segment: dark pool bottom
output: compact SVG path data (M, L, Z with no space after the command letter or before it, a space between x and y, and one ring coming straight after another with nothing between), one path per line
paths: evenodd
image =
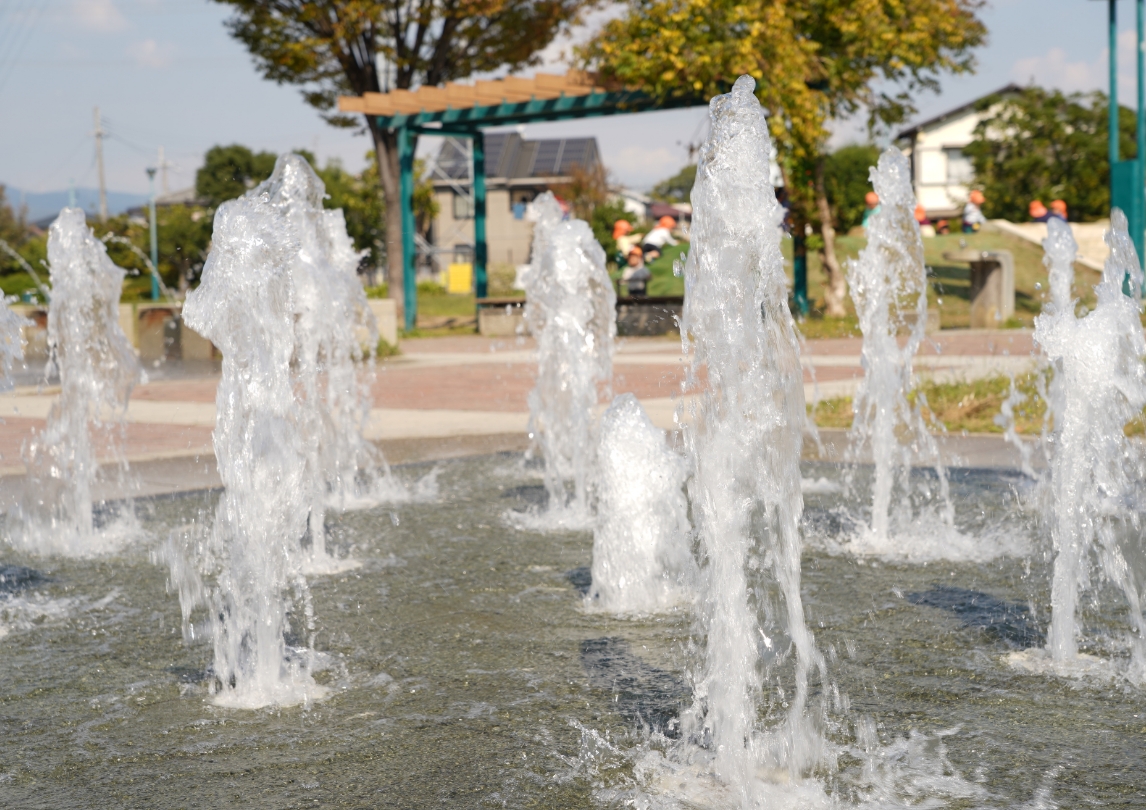
M39 560L9 554L4 563L39 571L5 570L0 606L8 633L0 642L0 808L588 807L597 788L630 778L623 770L589 775L576 767L583 727L633 741L637 723L667 724L688 698L684 652L692 625L686 613L633 622L580 610L592 545L589 534L531 534L507 529L502 514L535 501L537 482L515 456L502 455L444 463L439 502L364 510L331 519L332 545L364 563L356 572L312 580L318 647L330 663L317 677L333 694L311 708L241 711L213 707L206 693L209 646L182 644L178 599L165 591L166 571L149 561L149 552L171 529L207 514L213 495L150 500L138 507L148 538L118 556L87 561ZM1004 653L1040 641L1048 613L1044 543L1019 519L1010 530L1035 537L1032 557L983 564L875 565L810 549L804 557L804 594L819 647L829 654L831 679L851 702L840 729L868 715L885 743L909 733L959 729L945 739L950 762L963 778L981 783L990 798L951 806L1011 806L1031 800L1042 786L1059 806L1146 807L1146 696L1134 688L1018 675L1000 662ZM996 524L1013 509L1014 476L980 472L955 481L962 522ZM1117 649L1121 605L1099 592L1086 617L1089 650ZM830 514L833 496L809 496L809 515ZM808 475L837 474L824 465Z

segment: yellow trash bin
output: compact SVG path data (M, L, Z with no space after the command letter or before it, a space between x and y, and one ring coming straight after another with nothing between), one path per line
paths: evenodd
M470 294L473 290L473 267L471 263L450 263L447 270L447 292L453 294Z

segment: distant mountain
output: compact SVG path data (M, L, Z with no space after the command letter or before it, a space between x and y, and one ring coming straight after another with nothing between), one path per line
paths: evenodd
M69 190L41 192L23 192L18 188L6 187L5 192L7 201L16 211L22 203L27 206L27 218L29 222L39 223L43 220L53 221L61 209L69 204ZM115 215L147 202L147 195L125 192L107 191L108 215ZM99 209L99 191L94 188L76 188L75 193L76 205L93 215L97 214Z

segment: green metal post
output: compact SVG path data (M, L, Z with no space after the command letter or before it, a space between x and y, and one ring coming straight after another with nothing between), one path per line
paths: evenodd
M160 296L160 290L158 280L158 259L157 236L156 203L154 179L156 172L156 168L148 168L146 171L149 177L150 189L149 201L150 233L150 257L153 271L151 275L151 299L158 302Z
M1112 170L1112 184L1113 182L1113 167L1119 160L1119 109L1117 89L1117 44L1117 0L1109 0L1109 99L1108 124L1109 128L1108 139L1109 159Z
M473 166L474 224L474 275L475 295L478 299L486 297L488 292L487 277L486 196L486 178L484 140L484 133L480 130L475 130L472 136Z
M1136 171L1134 188L1135 216L1129 219L1131 233L1140 261L1146 256L1143 249L1146 238L1146 175L1143 170L1146 165L1146 53L1143 49L1146 42L1146 0L1137 0L1137 125L1136 132L1137 140Z
M807 258L806 237L803 229L805 224L799 220L793 227L793 260L794 282L794 299L800 317L807 317L809 310L809 305L807 291Z
M398 140L400 175L400 199L402 230L403 303L405 326L406 330L415 329L417 309L416 283L415 223L413 209L413 175L414 153L412 132L404 126L397 129Z

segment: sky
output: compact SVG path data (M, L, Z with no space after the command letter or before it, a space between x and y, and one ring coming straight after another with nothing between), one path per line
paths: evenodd
M242 45L226 34L227 7L208 0L0 0L0 184L37 192L96 185L92 108L99 105L106 132L105 159L108 189L142 194L149 189L145 169L157 164L157 147L164 147L171 191L191 186L204 152L215 144L243 143L257 150L283 151L303 147L316 152L322 162L338 158L349 170L360 170L369 147L367 137L328 126L302 99L298 89L262 80ZM989 45L979 50L975 75L943 78L940 94L922 94L917 100L917 121L934 116L1012 82L1037 84L1069 90L1105 89L1107 78L1106 3L1077 0L991 0L981 14L990 32ZM689 146L698 144L706 133L706 109L698 108L527 126L525 137L596 136L612 180L642 191L689 163ZM1134 3L1121 0L1120 11L1120 100L1134 106ZM569 44L586 38L612 11L592 15L585 26L547 48L542 69L563 71ZM868 137L861 120L834 122L835 145ZM434 138L424 138L419 151L435 149Z

